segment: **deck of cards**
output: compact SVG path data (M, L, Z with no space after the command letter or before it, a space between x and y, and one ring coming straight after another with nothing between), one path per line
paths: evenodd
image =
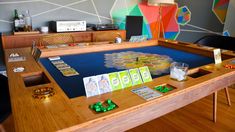
M50 57L49 59L51 62L63 75L69 77L67 76L72 76L79 75L79 73L73 68L67 64L62 60L61 61L60 57Z

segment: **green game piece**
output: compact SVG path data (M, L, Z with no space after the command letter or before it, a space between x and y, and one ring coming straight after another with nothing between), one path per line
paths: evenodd
M160 92L164 93L168 92L168 88L165 88Z
M108 107L107 110L108 111L112 110L112 108L110 107Z
M156 90L163 93L166 93L174 89L170 87L169 88L166 86L158 86L154 88Z
M96 112L100 112L102 110L100 108L96 108L95 110Z
M117 106L114 104L110 105L115 108Z
M159 86L155 87L155 90L161 91L162 87L163 86Z
M108 104L112 104L112 102L109 98L107 101Z
M103 104L101 102L97 102L97 105L101 106Z
M116 108L115 102L114 104L111 99L109 99L105 101L108 105L105 107L101 102L97 102L91 105L90 104L90 108L98 113L99 112L106 112L114 109L115 108Z
M94 108L96 109L101 107L99 105L95 105Z
M106 112L106 108L103 107L101 108L102 112Z

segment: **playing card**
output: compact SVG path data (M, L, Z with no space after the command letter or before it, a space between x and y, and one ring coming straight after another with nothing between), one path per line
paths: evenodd
M119 77L121 82L122 82L123 86L123 88L131 87L132 85L132 81L130 76L128 70L126 70L118 72Z
M112 91L112 87L111 87L108 74L103 74L101 75L97 75L97 81L100 93L101 94L105 93L110 92Z
M109 76L110 83L113 91L118 90L123 88L122 85L122 84L119 77L117 72L112 72L114 73L110 73L108 74Z
M143 83L139 72L138 68L134 68L136 69L130 69L129 72L132 80L133 86L135 85L142 84Z
M85 86L86 96L88 97L95 96L100 94L99 87L98 89L97 77L95 76L89 76L91 77L87 77L83 78L84 86Z
M142 79L144 83L152 81L152 78L149 70L147 66L143 66L145 67L140 67L139 69Z
M64 69L59 71L65 76L70 76L79 75L79 74L76 70L72 68L67 68L69 69Z
M59 64L66 63L62 60L55 60L50 62L52 62L52 64L56 65L54 64Z
M131 91L144 99L148 101L155 98L162 96L163 95L145 86L144 87L136 88L137 89L132 89Z

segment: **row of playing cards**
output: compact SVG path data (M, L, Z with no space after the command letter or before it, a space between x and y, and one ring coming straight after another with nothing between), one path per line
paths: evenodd
M89 97L105 93L121 89L144 83L152 81L152 79L151 75L147 66L143 67L127 70L105 74L94 76L87 77L83 78L84 86L85 86L86 96Z
M59 58L61 57L56 57L52 58L49 58L49 59L54 66L65 76L70 76L79 75L79 74L74 68L70 68L72 67L70 66L64 62L64 61Z

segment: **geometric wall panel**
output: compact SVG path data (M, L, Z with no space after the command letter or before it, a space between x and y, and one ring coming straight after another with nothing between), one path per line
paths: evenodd
M191 18L191 13L187 6L183 6L183 7L178 8L177 17L178 23L181 25L185 25L190 22Z
M177 22L176 17L175 19L177 9L177 5L167 6L162 6L161 10L162 14L162 20L161 20L163 27L163 29L159 29L160 19L159 11L160 7L158 6L151 6L147 5L147 2L145 2L140 1L140 2L135 4L131 4L131 6L124 7L117 10L113 10L111 14L112 16L113 22L123 29L125 28L125 17L126 15L135 16L143 16L143 21L142 34L147 36L149 38L158 38L158 34L161 32L164 36L165 38L170 39L176 39L177 36L179 32L179 25ZM128 10L128 15L127 13Z
M213 5L212 10L219 20L220 22L224 24L226 16L229 3L229 0L213 0Z

